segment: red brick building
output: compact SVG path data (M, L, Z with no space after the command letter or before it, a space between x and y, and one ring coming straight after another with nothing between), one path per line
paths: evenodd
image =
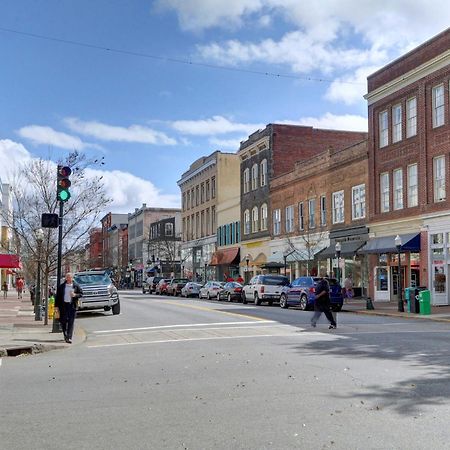
M432 301L436 304L449 304L450 224L450 200L448 191L450 148L450 101L449 94L450 72L450 28L443 32L368 77L368 88L369 146L370 240L364 249L370 257L370 293L377 301L397 300L398 266L397 249L394 242L396 235L401 236L401 274L402 286L420 285L427 286L432 290Z
M102 228L95 228L90 231L89 236L89 247L88 251L89 256L89 260L88 262L89 268L96 268L94 267L101 268L103 265L103 253Z

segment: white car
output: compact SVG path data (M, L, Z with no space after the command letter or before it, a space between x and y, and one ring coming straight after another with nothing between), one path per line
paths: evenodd
M199 298L216 299L219 291L222 290L225 283L224 282L214 281L209 281L201 288L200 289L199 294Z
M267 301L269 305L272 305L274 301L279 301L281 296L283 286L288 285L290 280L286 277L281 275L257 275L252 278L249 283L243 287L242 296L243 303L253 302L259 306L262 302Z

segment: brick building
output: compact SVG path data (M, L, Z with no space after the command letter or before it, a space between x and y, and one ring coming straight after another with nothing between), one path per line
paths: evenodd
M89 237L88 260L88 268L103 268L103 236L101 228L95 228L89 231Z
M271 192L273 179L293 170L296 162L308 159L331 147L336 151L349 146L367 138L367 134L362 132L355 132L315 129L311 127L290 125L268 124L264 130L258 130L241 143L238 153L241 163L241 264L244 273L248 276L267 270L271 271L280 267L280 263L273 261L268 261L268 256L273 250L270 244L272 230L275 222L277 227L281 222L282 218L278 215L279 210L271 207Z
M401 255L401 278L403 286L420 285L428 286L432 291L433 304L449 304L450 224L450 200L448 190L450 147L450 109L449 105L450 61L450 28L443 32L368 77L368 90L369 144L370 240L364 249L370 256L370 293L377 300L393 300L397 299L398 276L398 257L394 240L397 234L402 238Z
M369 237L366 222L368 208L366 201L366 191L368 183L368 162L367 139L341 150L328 149L308 159L295 163L293 170L271 180L270 202L274 217L279 218L278 223L273 221L270 231L272 239L269 244L268 263L286 264L287 274L292 279L309 274L316 275L322 272L337 275L342 279L348 276L352 276L355 287L362 289L367 283L365 258L357 253ZM339 267L335 249L337 241L341 244L341 256Z

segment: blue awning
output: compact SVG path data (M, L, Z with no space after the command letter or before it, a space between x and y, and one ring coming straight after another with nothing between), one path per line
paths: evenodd
M395 239L396 235L391 235L393 236L388 236L370 239L365 246L358 251L358 253L380 254L385 253L396 253L397 249L395 245ZM401 252L418 252L421 250L420 243L420 233L409 233L400 235L402 241Z

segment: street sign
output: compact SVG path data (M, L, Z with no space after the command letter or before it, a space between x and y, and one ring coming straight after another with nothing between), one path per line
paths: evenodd
M58 228L59 224L59 218L58 214L44 213L43 213L41 217L41 227L44 228Z

